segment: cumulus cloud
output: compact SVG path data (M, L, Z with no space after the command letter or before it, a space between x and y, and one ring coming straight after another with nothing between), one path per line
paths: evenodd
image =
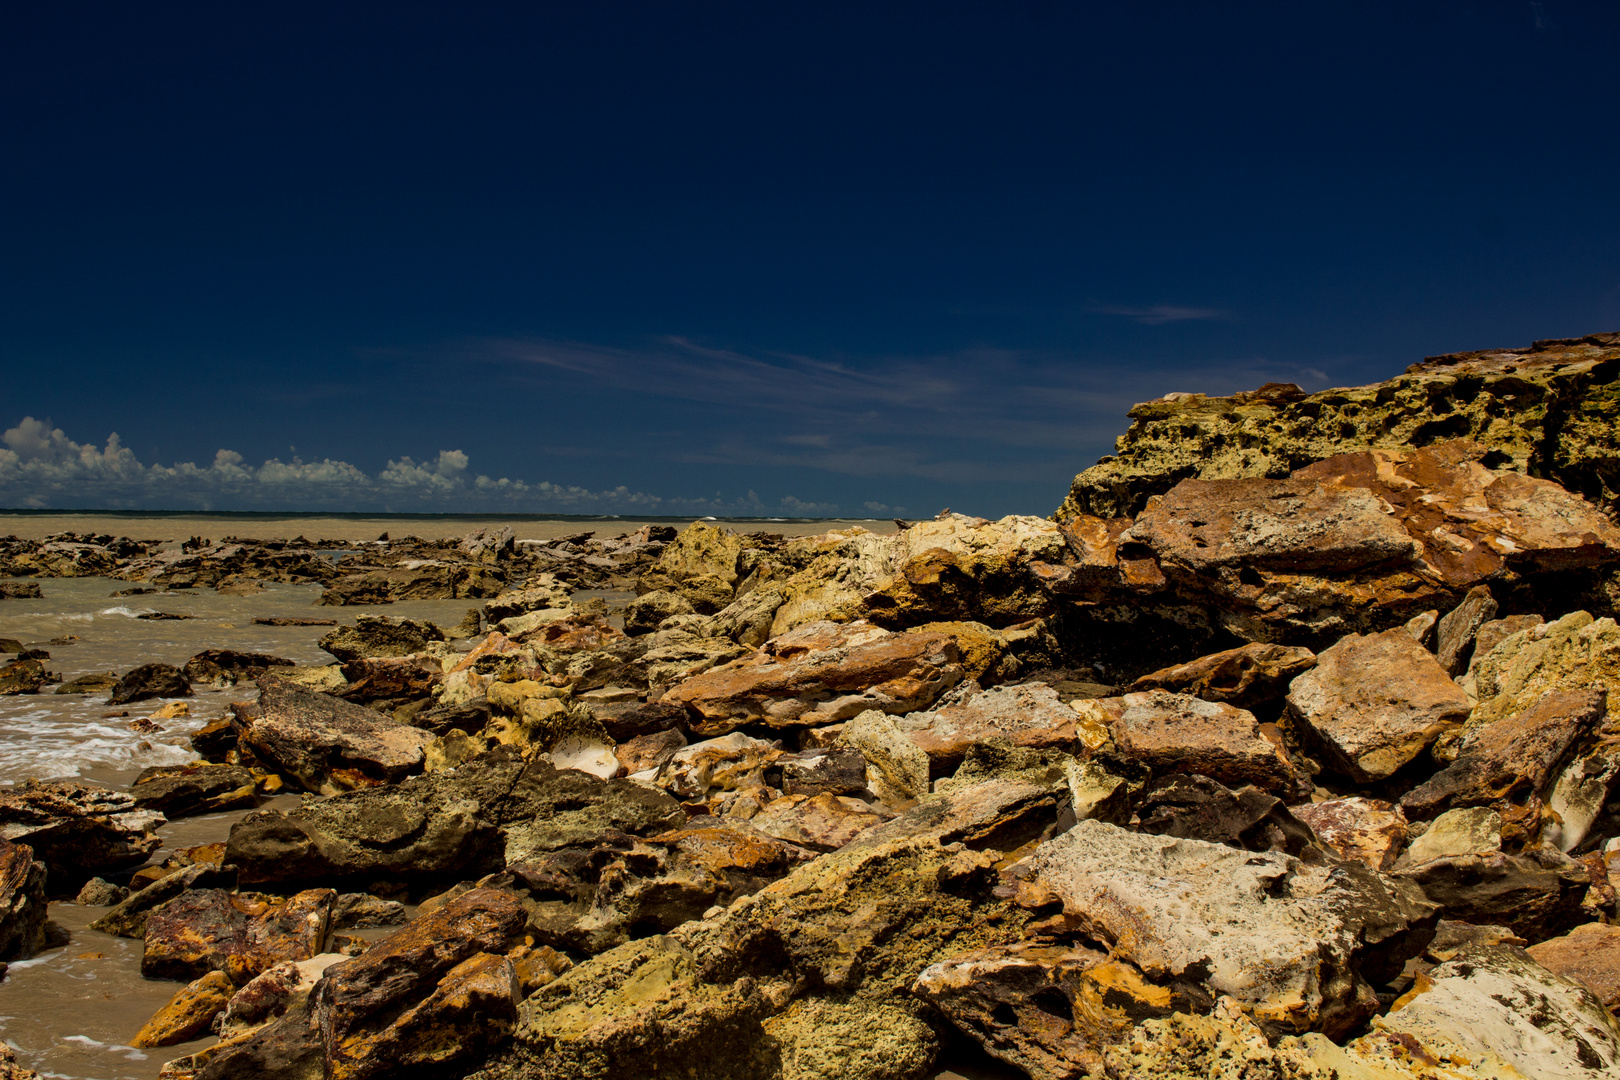
M441 450L435 459L419 462L407 455L390 461L374 477L349 462L327 459L316 461L270 459L255 467L234 450L220 448L210 463L143 464L114 432L103 445L76 442L47 421L28 416L0 436L0 506L19 508L195 509L372 512L488 512L604 514L711 514L719 516L831 516L841 512L838 504L803 501L790 495L770 504L752 491L739 498L664 497L620 486L599 491L575 485L488 476L472 472L469 456L461 450Z

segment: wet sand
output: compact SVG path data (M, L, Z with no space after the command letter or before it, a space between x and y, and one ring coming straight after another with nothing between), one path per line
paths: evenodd
M65 513L31 514L0 511L0 536L39 539L65 532L108 534L142 540L180 541L196 536L217 540L230 536L247 539L287 539L302 535L308 539L374 540L384 533L396 538L411 535L430 540L459 537L482 527L511 525L518 539L548 540L589 531L605 539L638 530L646 524L685 526L692 518L644 518L570 519L529 517L415 516L329 516L234 514L179 514ZM891 520L843 519L706 519L741 532L770 532L794 536L809 535L858 525L881 534L896 530Z

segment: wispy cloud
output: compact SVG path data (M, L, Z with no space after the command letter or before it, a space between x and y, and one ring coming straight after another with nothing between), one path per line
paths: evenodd
M1225 320L1233 317L1230 312L1220 309L1161 304L1144 307L1098 304L1087 305L1087 310L1095 313L1125 317L1144 325L1160 325L1190 321Z

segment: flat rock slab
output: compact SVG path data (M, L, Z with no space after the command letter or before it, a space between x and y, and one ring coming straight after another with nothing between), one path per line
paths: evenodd
M1013 686L1001 686L975 692L973 684L966 684L967 693L931 710L911 713L896 721L900 729L927 754L935 775L953 772L973 744L993 739L1007 739L1017 746L1071 749L1076 741L1077 715L1048 684L1037 683Z
M768 804L748 822L752 827L785 842L821 851L836 850L853 840L861 833L883 822L885 815L858 799L824 793L819 795L789 795Z
M759 723L774 727L815 727L846 720L870 708L896 715L924 709L962 678L957 647L947 635L923 633L894 634L863 622L844 624L820 622L803 626L766 643L759 652L678 683L664 694L662 701L683 704L693 716L689 727L700 735L722 735L746 724Z
M241 735L241 743L309 791L324 795L396 782L422 769L427 745L433 740L429 732L394 721L380 713L327 695L309 691L273 677L260 678L259 712Z
M1321 751L1328 766L1362 784L1385 778L1409 762L1442 734L1462 727L1472 706L1465 692L1446 674L1434 657L1400 627L1372 635L1349 634L1317 656L1317 666L1294 680L1287 695L1290 714Z
M140 865L163 843L153 832L166 821L162 814L137 807L131 795L72 779L29 781L0 791L0 839L29 844L36 859L48 868L47 888L52 896L72 896L91 877Z
M1185 695L1152 690L1089 703L1113 715L1111 726L1117 753L1150 769L1154 774L1197 773L1233 787L1251 784L1272 792L1293 792L1303 783L1282 749L1263 736L1258 720L1246 710Z
M1083 821L1067 833L1040 846L1031 860L1030 884L1062 902L1064 915L1085 935L1107 945L1113 958L1128 961L1156 984L1193 980L1213 995L1229 995L1245 1003L1259 1025L1277 1034L1319 1030L1332 1036L1347 1034L1377 1011L1377 1001L1370 983L1382 983L1420 950L1428 935L1410 932L1433 924L1435 909L1368 872L1308 864L1278 852L1254 853L1200 841L1143 835L1097 821Z
M189 765L152 767L142 771L136 778L130 792L139 808L161 812L169 818L254 807L258 803L255 780L248 770L239 766L194 763Z

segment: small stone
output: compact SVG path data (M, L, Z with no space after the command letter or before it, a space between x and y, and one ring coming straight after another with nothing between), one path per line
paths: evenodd
M206 1032L216 1016L223 1011L235 991L234 985L221 971L211 971L181 989L142 1028L128 1044L139 1049L169 1046L188 1041Z
M80 905L91 906L112 906L118 904L129 895L129 890L98 877L87 882L77 895L73 902Z

